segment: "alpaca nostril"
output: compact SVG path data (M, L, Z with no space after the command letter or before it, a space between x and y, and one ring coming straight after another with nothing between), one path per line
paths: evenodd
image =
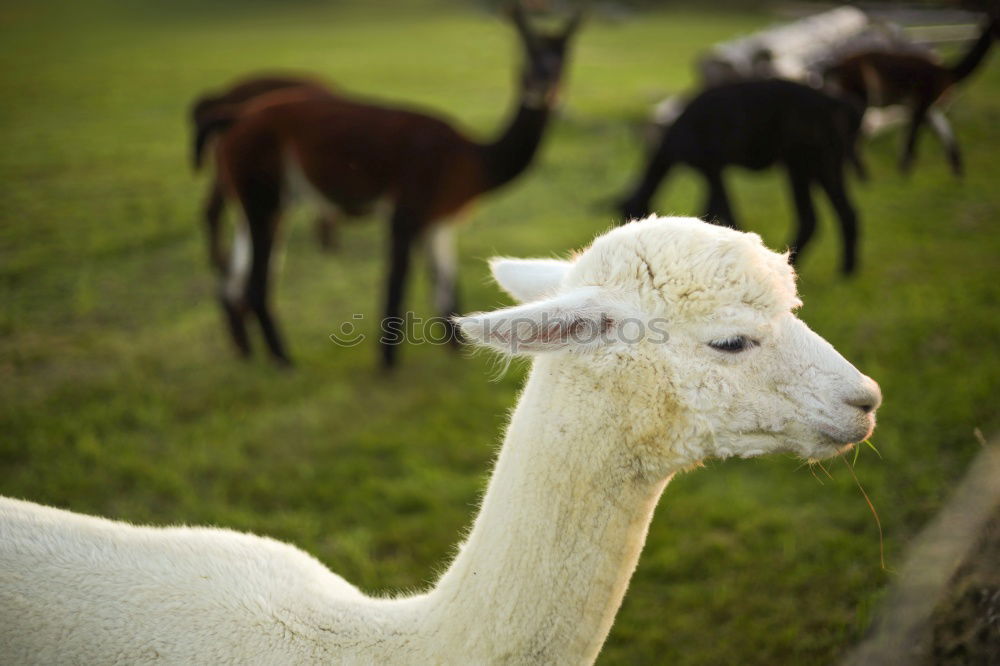
M863 413L868 414L874 411L880 403L880 400L878 396L872 393L866 393L866 394L848 398L845 399L845 403L853 407L860 409Z
M867 377L864 377L864 383L868 385L854 396L845 398L845 403L851 406L859 409L865 414L870 414L881 405L882 399L881 389L875 381Z
M865 399L859 400L846 400L847 404L856 407L866 414L870 413L875 409L874 401L869 398Z

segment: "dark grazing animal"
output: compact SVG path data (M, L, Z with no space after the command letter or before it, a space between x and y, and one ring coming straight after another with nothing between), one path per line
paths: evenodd
M401 311L404 289L410 269L412 247L421 237L427 240L434 275L436 307L451 328L450 316L457 312L456 262L452 229L445 221L479 196L507 184L526 169L537 152L555 102L570 38L581 20L578 13L556 34L538 34L518 6L509 12L519 34L525 57L520 83L520 101L511 121L496 139L482 144L466 137L442 119L418 111L357 100L340 94L317 95L301 89L275 92L235 114L215 118L203 129L206 137L217 135L215 154L224 195L240 201L246 223L238 225L230 261L220 285L220 298L233 339L241 355L251 354L245 320L251 312L258 320L271 355L281 364L290 360L268 302L269 269L275 234L290 189L301 190L324 205L354 217L368 212L380 199L390 203L389 270L380 341L383 365L390 368L396 361L398 346L405 336Z
M191 118L194 129L193 164L196 171L202 167L207 146L219 121L223 122L237 115L250 104L260 104L260 99L280 101L271 93L293 91L298 95L305 94L328 95L333 94L329 86L312 77L293 75L259 75L242 79L221 92L202 96L192 105ZM220 224L225 208L225 196L217 174L213 174L203 210L208 240L210 263L222 275L226 269L226 261L220 242ZM337 218L328 211L323 211L315 219L315 233L322 248L329 250L337 245Z
M780 163L788 172L798 219L798 230L790 245L793 262L804 250L815 231L816 219L810 189L815 184L821 186L831 201L839 219L843 237L843 271L848 274L856 268L857 216L846 189L844 163L851 162L863 177L865 171L854 149L862 114L855 105L806 86L786 80L772 79L731 83L708 89L695 97L663 135L636 185L620 200L619 211L625 220L643 217L650 213L651 200L667 172L676 164L685 164L701 173L708 185L705 219L738 228L722 178L724 168L732 165L760 171Z
M824 77L827 83L843 93L853 95L867 107L882 107L900 105L908 106L910 119L898 167L905 173L911 169L915 156L918 131L926 121L945 147L950 166L955 175L961 175L963 168L959 145L945 115L937 105L955 85L967 78L981 65L993 41L1000 36L1000 21L993 17L983 28L978 38L964 55L951 65L941 65L922 53L899 53L880 51L856 53L839 60L825 69Z

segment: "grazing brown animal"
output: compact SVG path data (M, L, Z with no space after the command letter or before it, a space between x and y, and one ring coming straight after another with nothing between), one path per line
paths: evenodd
M260 103L261 98L279 101L271 94L277 91L294 91L298 94L329 95L333 93L328 86L308 76L283 75L261 75L242 79L222 92L203 96L194 103L191 110L191 120L194 127L193 162L196 171L202 167L207 146L217 122L237 115L250 104ZM214 173L203 210L208 238L210 263L221 275L226 269L226 262L220 241L220 224L225 208L225 197L218 176ZM337 246L336 218L326 210L316 217L315 230L320 245L327 251Z
M855 96L868 107L904 105L909 108L910 120L899 166L901 171L908 172L914 161L918 131L926 120L944 145L953 172L960 176L963 168L960 151L955 135L942 111L935 105L957 84L969 76L981 65L993 41L1000 36L1000 21L993 17L987 23L970 49L956 62L950 66L940 64L919 53L899 53L876 51L857 53L844 58L828 67L825 72L826 81L845 93Z
M391 203L389 271L380 342L383 366L392 367L404 335L401 307L414 242L426 236L433 270L436 307L451 327L450 316L458 312L454 242L447 220L479 195L499 188L523 172L531 162L542 139L557 94L570 38L579 24L580 14L575 15L558 33L543 35L532 29L519 6L510 12L526 56L520 82L520 100L513 118L495 140L483 143L469 139L443 120L422 112L361 101L338 94L317 95L299 90L274 93L238 113L214 118L205 128L205 138L217 132L216 157L224 195L239 199L246 221L238 226L220 295L233 340L242 355L250 353L245 321L250 312L258 319L271 355L282 364L290 360L268 303L269 268L276 229L290 190L299 190L319 200L322 204L351 216L365 214L380 199Z

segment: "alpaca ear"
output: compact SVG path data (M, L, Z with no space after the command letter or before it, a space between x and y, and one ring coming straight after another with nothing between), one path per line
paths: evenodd
M550 259L517 259L497 257L490 260L490 268L493 276L498 285L518 302L530 302L552 294L557 290L564 276L572 265L569 261Z
M542 353L569 349L577 351L590 351L616 341L621 322L629 316L629 310L612 299L599 287L584 287L546 299L486 313L479 313L455 319L462 333L468 343L488 347L507 355Z

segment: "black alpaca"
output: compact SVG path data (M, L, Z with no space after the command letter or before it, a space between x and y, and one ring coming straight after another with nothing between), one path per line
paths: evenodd
M832 202L842 229L844 248L842 268L845 274L853 272L856 266L857 216L846 190L844 164L849 160L863 178L864 169L854 149L861 120L861 110L848 102L803 85L776 79L732 83L706 90L693 99L673 124L666 130L636 186L618 204L624 219L635 219L649 214L651 199L670 168L676 164L685 164L700 172L707 180L708 190L705 219L738 228L722 179L723 169L731 164L759 171L779 163L787 169L798 218L798 230L790 246L792 261L796 260L814 234L816 219L810 189L813 184L820 185Z

